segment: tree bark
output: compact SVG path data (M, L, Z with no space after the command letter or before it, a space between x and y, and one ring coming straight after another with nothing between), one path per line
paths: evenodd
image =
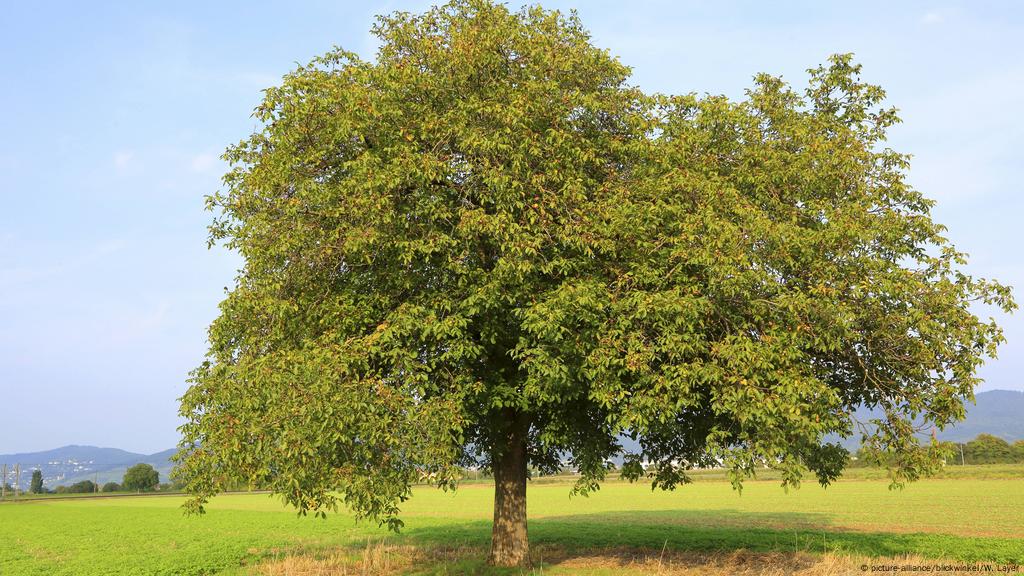
M505 446L497 448L492 456L495 485L494 510L491 546L488 563L494 566L512 567L528 564L529 550L527 530L526 496L527 476L527 441L529 424L527 418L521 413L510 414Z

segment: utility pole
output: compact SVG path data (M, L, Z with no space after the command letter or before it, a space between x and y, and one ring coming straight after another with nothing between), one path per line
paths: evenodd
M2 479L0 479L0 499L6 498L7 473L7 465L5 462L2 466Z
M15 472L16 482L14 486L14 497L17 498L19 494L20 484L20 463L15 463Z

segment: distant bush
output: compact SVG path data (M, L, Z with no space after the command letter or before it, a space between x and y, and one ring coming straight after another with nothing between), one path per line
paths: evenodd
M115 482L106 482L102 487L101 492L115 492L122 490L121 485Z
M89 493L96 492L97 485L89 480L84 480L71 485L72 486L67 487L66 492L71 493Z

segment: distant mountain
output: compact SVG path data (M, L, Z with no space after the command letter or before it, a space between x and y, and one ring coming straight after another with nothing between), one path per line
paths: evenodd
M967 416L965 420L956 424L937 434L938 439L946 441L965 442L973 439L983 432L1003 438L1011 443L1017 440L1024 440L1024 391L993 390L976 394L976 404L967 404ZM860 445L859 434L846 439L831 437L827 441L838 442L851 451L856 450ZM860 409L854 414L859 421L864 422L880 416L878 412L865 409ZM626 451L636 453L639 449L639 444L624 437L619 439ZM617 463L621 463L621 458L613 459Z
M97 481L101 484L112 481L120 483L127 468L138 463L149 463L159 472L161 481L166 481L173 466L169 458L176 451L172 449L149 455L134 453L114 448L104 448L89 446L70 445L60 448L41 452L0 455L0 465L8 464L8 483L15 485L17 480L13 472L14 464L20 464L21 471L20 488L28 489L33 469L39 469L43 472L44 486L51 488L58 485L69 485L82 480L90 480Z
M978 434L986 433L998 436L1010 442L1024 439L1024 391L995 390L976 394L976 405L967 405L967 419L937 435L941 440L964 441L974 439Z
M968 403L966 407L967 415L965 420L955 424L936 434L937 438L942 441L965 442L972 440L980 434L985 433L1000 437L1012 443L1017 440L1024 440L1024 391L993 390L976 394L976 404ZM870 410L861 408L854 415L860 422L866 422L871 419L882 417L880 410ZM839 442L852 451L860 446L859 434Z

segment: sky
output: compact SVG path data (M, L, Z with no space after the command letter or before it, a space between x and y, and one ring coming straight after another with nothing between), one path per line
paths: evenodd
M242 261L222 248L208 249L204 196L218 190L225 167L220 152L258 127L250 115L265 89L298 64L340 45L372 60L377 45L369 30L376 14L398 10L423 11L429 2L222 2L4 2L0 27L0 453L43 450L68 444L92 444L152 454L178 443L178 399L187 388L187 373L204 359L207 329ZM788 2L784 7L762 2L554 2L542 2L546 8L576 9L598 45L634 69L631 83L651 92L723 94L740 99L755 73L767 71L803 88L807 71L834 53L854 52L867 80L883 86L905 122L890 131L890 146L913 156L909 182L938 203L933 213L955 245L971 255L967 272L1024 287L1019 169L1024 165L1024 7L1012 2ZM986 381L979 390L1024 388L1024 312L1013 316L996 315L1009 342L979 371Z

